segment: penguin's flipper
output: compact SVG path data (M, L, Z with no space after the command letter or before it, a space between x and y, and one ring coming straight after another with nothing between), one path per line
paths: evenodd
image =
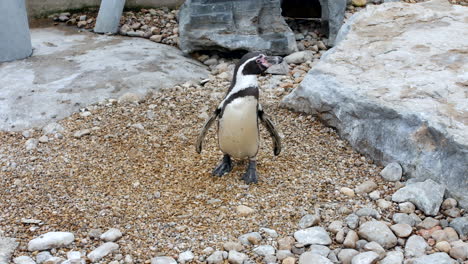
M196 152L200 154L202 150L202 146L204 138L205 137L207 132L220 113L219 109L217 109L209 118L205 123L197 139L196 144Z
M267 129L271 136L273 141L274 155L279 155L281 151L281 139L273 123L268 115L264 113L262 109L260 107L258 111L258 116L261 122Z

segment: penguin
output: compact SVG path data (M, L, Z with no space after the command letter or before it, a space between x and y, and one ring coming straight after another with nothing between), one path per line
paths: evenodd
M263 110L259 102L259 89L257 79L257 75L264 73L271 65L282 63L282 58L278 56L266 56L265 54L257 52L251 52L244 55L236 65L233 78L230 86L224 98L214 112L207 120L203 126L196 142L196 151L200 154L202 150L202 146L206 133L216 119L217 121L217 129L218 145L223 153L223 157L221 161L213 171L212 175L220 177L230 172L233 167L232 162L232 158L239 159L249 159L249 164L242 178L247 184L258 182L258 177L256 169L256 156L258 152L260 136L259 129L259 122L266 127L273 141L273 151L275 156L280 154L281 150L281 139L273 123L270 118Z

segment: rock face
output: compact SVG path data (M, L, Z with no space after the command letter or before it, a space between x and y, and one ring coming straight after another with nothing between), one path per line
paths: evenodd
M411 202L414 204L427 215L437 215L437 214L442 203L445 190L445 187L431 180L427 180L423 182L411 183L405 187L400 189L392 195L392 200L396 202Z
M468 65L465 52L468 39L466 32L466 21L468 17L468 7L453 6L443 0L434 0L413 5L400 2L368 7L354 16L341 30L337 38L337 45L323 56L321 61L310 71L299 87L283 100L283 105L292 109L316 115L328 125L337 129L342 137L347 139L355 149L369 156L379 163L385 165L392 162L398 162L408 176L421 180L432 179L447 186L450 195L459 200L462 207L468 208L468 199L466 175L468 168L468 124L466 119L468 104L466 89L468 82ZM447 43L449 36L461 36Z
M321 15L322 31L328 36L328 40L327 44L332 47L335 43L335 40L343 22L346 6L346 0L320 0L322 14Z
M26 58L32 54L32 48L27 15L25 4L24 0L6 0L0 2L0 26L0 39L3 39L0 43L0 63L2 62L16 60Z
M10 261L10 259L13 253L18 246L19 243L14 239L12 238L0 237L0 263L9 263Z
M202 0L187 0L181 8L179 16L180 47L184 53L188 53L199 50L212 50L212 49L224 51L240 50L255 51L267 51L272 54L277 55L282 55L289 54L297 50L294 34L288 26L281 15L280 0L274 0L246 1L238 0L214 0L210 1Z

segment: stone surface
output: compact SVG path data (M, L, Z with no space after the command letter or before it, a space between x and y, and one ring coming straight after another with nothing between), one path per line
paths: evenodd
M306 246L311 244L328 245L332 242L328 234L323 227L310 227L310 228L299 230L294 233L294 236L297 241L298 242Z
M356 247L356 243L359 239L358 235L357 234L354 230L349 230L347 234L345 239L343 243L343 247L344 246L347 248L354 248Z
M304 216L303 216L299 222L298 226L300 227L298 228L304 229L313 226L317 225L320 221L320 217L319 217L315 215L308 214Z
M322 30L328 37L327 45L331 46L335 45L335 40L341 27L343 23L346 6L346 0L320 0L321 9L322 13L321 16Z
M0 3L0 40L0 62L11 61L21 59L28 57L32 54L32 48L28 20L25 3L25 0L2 0Z
M404 259L404 256L402 252L398 251L389 251L391 252L387 252L386 256L380 262L380 264L402 264Z
M120 22L120 20L125 3L125 0L102 0L101 3L98 15L96 20L96 24L94 28L94 32L101 33L117 33Z
M406 224L395 224L391 226L390 225L390 229L399 237L405 238L409 236L412 232L412 228L410 225Z
M69 245L73 242L75 238L73 234L69 232L49 232L42 235L28 242L28 251L40 251L49 249L54 248L58 248L65 247Z
M61 119L87 105L101 101L108 98L117 98L121 95L130 92L142 94L189 81L196 81L206 78L208 73L203 65L189 58L184 57L181 51L173 47L159 44L143 39L101 35L85 32L77 33L61 27L54 28L39 28L31 30L32 42L35 49L33 57L20 61L4 63L0 64L0 74L2 81L0 88L0 130L22 130L34 126L43 126L54 120ZM53 42L53 46L47 45Z
M394 162L392 162L385 166L385 167L381 172L380 174L385 180L395 182L393 181L398 181L401 179L402 175L403 172L401 167L398 163Z
M91 261L95 262L100 260L101 259L119 248L119 245L113 242L107 242L101 245L97 248L90 252L87 256ZM152 264L154 264L153 262L152 260Z
M342 249L338 254L338 259L344 264L351 264L353 257L359 254L359 251L358 251L354 249Z
M230 250L232 251L229 251L228 260L229 263L234 264L242 264L246 259L247 261L248 257L246 254L238 252L234 250Z
M317 264L332 264L332 262L327 258L323 256L309 252L304 252L299 258L299 264L308 264L312 263Z
M272 246L268 245L262 245L253 249L253 252L257 255L262 256L273 255L275 254L275 250Z
M353 257L351 264L372 264L376 263L379 257L380 256L376 253L372 251L367 252L361 253Z
M383 247L387 249L395 246L397 242L397 238L384 222L376 221L369 221L371 222L366 222L360 225L358 233L360 237L365 239L369 241L374 241L378 243Z
M456 261L452 259L445 253L434 253L434 254L422 256L413 260L412 264L457 264L457 261Z
M182 264L189 263L193 260L195 256L194 255L191 251L186 251L179 254L178 260L179 262L180 263Z
M381 258L385 257L386 253L385 249L379 244L376 242L370 242L365 245L364 245L363 249L366 251L372 251L378 254L379 255L379 259L383 259Z
M451 5L446 0L434 0L416 4L398 2L368 7L354 16L343 26L337 39L338 44L326 53L294 91L283 99L283 106L316 115L328 125L336 128L341 136L347 139L354 148L382 164L397 162L403 167L406 175L423 180L430 178L447 186L450 195L457 199L464 208L468 208L468 182L464 180L468 168L467 141L468 128L465 116L468 105L466 86L468 82L466 56L463 51L468 41L466 31L467 7ZM453 41L447 42L452 36L461 36ZM411 76L406 75L411 70Z
M377 184L373 181L371 179L360 184L355 188L355 192L358 194L363 194L368 193L376 189L377 188Z
M395 223L400 224L407 224L411 226L414 226L420 223L421 221L417 215L413 214L408 214L410 215L403 213L395 213L392 218Z
M223 263L224 258L223 255L223 251L215 251L214 253L209 256L206 260L208 264L219 264Z
M425 255L426 249L427 249L429 245L428 245L423 237L416 235L414 235L409 238L408 239L405 246L405 255L407 258L418 257Z
M265 51L275 55L284 55L297 51L294 33L290 30L281 14L280 1L261 1L221 0L208 2L203 0L187 0L180 9L179 16L180 48L187 53L201 50L214 49L224 51L229 50Z
M121 231L115 228L111 228L100 236L100 239L105 241L108 242L113 242L121 238L122 236L122 235Z
M9 263L12 255L15 250L18 246L19 244L15 239L6 237L0 237L0 263Z
M262 237L260 233L256 232L252 232L250 233L249 233L242 235L238 238L241 244L246 245L258 244L262 239Z
M423 182L410 183L405 186L392 195L392 200L396 202L412 202L417 208L421 210L427 215L437 215L438 212L443 201L444 191L445 193L445 187L437 183L430 179Z
M450 227L454 228L457 232L459 236L461 236L468 237L468 216L464 216L466 217L460 217L453 219L450 223Z
M36 264L36 263L31 257L27 256L21 256L14 258L13 261L14 264ZM6 261L5 263L7 263Z

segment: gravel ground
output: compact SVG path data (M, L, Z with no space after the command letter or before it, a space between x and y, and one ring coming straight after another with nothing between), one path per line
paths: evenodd
M20 245L17 255L26 254L27 241L43 233L51 231L69 231L75 234L76 242L72 248L90 251L99 243L89 238L88 233L93 229L119 228L125 235L119 242L121 254L132 254L137 260L144 261L159 254L170 255L190 248L197 256L207 246L218 248L226 241L235 240L239 235L266 227L276 229L281 236L289 235L297 229L297 221L306 213L321 212L323 226L332 220L341 219L353 210L370 202L361 196L350 199L338 192L341 187L353 187L369 178L379 183L379 188L384 195L393 192L390 183L381 184L380 169L358 154L331 129L324 126L312 117L294 113L278 107L279 101L292 87L285 89L275 85L282 78L291 80L291 76L279 77L261 77L263 106L274 118L284 138L284 151L277 157L272 156L271 141L263 130L263 145L258 156L259 184L247 186L240 179L247 162L238 161L233 172L221 178L212 177L210 173L221 157L215 138L214 129L210 131L202 156L195 153L194 142L208 111L215 108L230 83L216 78L203 86L193 85L177 86L157 93L138 104L117 104L114 100L89 107L90 115L79 113L59 122L65 129L62 140L49 136L50 142L39 144L37 150L25 151L25 139L20 133L0 132L0 167L3 171L1 181L0 228L5 236L18 238ZM248 216L239 216L234 209L241 204L254 208L256 212ZM40 219L42 224L32 226L20 223L22 218ZM72 134L83 129L91 129L91 134L76 139ZM32 137L41 137L41 131L34 131Z

